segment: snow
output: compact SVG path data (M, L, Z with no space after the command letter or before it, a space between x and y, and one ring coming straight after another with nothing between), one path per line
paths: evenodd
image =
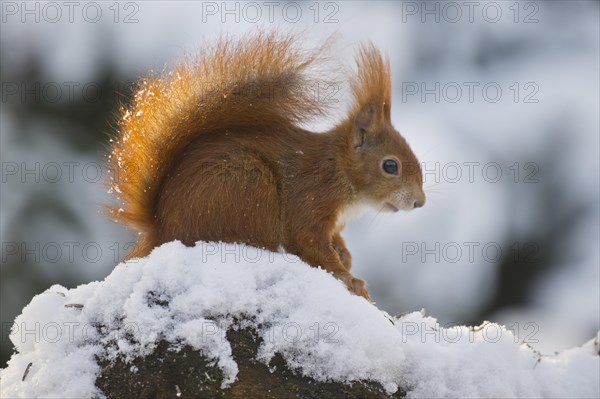
M339 45L332 57L335 64L352 65L357 43L371 40L391 57L393 86L392 121L428 169L455 162L462 166L463 179L453 184L440 173L426 175L427 203L423 209L398 216L368 212L361 220L350 222L343 234L354 260L354 272L371 283L371 293L381 307L392 314L425 307L443 321L462 322L477 319L496 290L499 265L484 260L480 251L473 262L466 255L454 263L428 255L422 263L421 252L402 263L403 244L422 243L428 248L457 243L467 253L464 243L501 243L506 253L515 239L524 244L548 219L541 204L547 196L541 184L520 184L503 179L496 185L481 180L481 165L477 169L477 182L469 183L464 162L498 162L506 169L516 162L538 161L544 182L556 181L564 195L553 200L562 212L590 202L594 204L576 233L565 238L563 256L530 293L528 302L487 316L507 324L533 322L539 325L537 350L563 349L576 345L600 327L599 177L599 45L598 2L551 1L539 3L538 24L513 23L513 2L499 2L504 18L498 23L487 23L480 12L471 23L465 6L459 23L436 22L431 14L423 24L420 15L404 16L401 2L338 2L337 23L322 23L331 9L321 8L320 23L313 22L314 2L300 2L304 18L298 23L285 22L278 7L275 23L257 24L214 16L198 24L204 2L143 2L136 14L137 23L115 23L111 2L100 2L104 18L96 24L84 21L79 6L74 23L69 22L65 6L62 21L34 23L35 15L28 14L23 24L20 15L8 15L0 38L5 76L14 80L30 67L32 53L42 74L39 83L58 84L63 90L63 106L67 104L66 83L80 82L75 91L76 100L82 96L82 88L99 80L99 67L109 64L116 68L116 91L135 78L179 62L186 51L193 52L222 34L244 35L256 28L302 31L301 38L309 48L335 32ZM94 186L78 177L78 182L32 184L11 178L3 187L0 203L0 232L18 242L25 237L27 245L60 243L64 251L60 262L28 262L36 276L55 281L85 281L104 277L134 238L117 225L105 221L96 204L108 202L101 181ZM67 141L55 140L64 132L80 128L74 121L59 122L51 117L21 123L17 107L5 106L0 119L2 160L28 164L71 161L103 163L104 159L78 155ZM29 272L2 278L2 323L6 323L33 295ZM421 101L420 93L403 100L403 83L424 83L431 88L437 81L442 85L456 81L463 89L463 98L458 103ZM76 228L55 216L31 217L32 200L43 194L78 217ZM83 259L79 245L75 262L68 260L66 243L99 243L104 255L97 263ZM511 85L519 81L522 97L525 82L537 83L539 104L513 103ZM497 82L505 92L500 102L491 104L482 99L480 90L486 82ZM334 121L346 115L342 105L330 117L315 121L315 130L328 130ZM464 82L480 82L474 103L468 102ZM555 134L563 141L558 154L546 156ZM107 91L102 99L115 102L115 94ZM521 17L530 11L531 2L524 2ZM554 167L560 172L553 178L546 173ZM343 104L345 84L337 97ZM33 97L26 94L26 109ZM485 66L476 61L487 57ZM133 10L121 10L121 17ZM398 287L397 281L411 281Z
M56 285L34 298L16 319L10 337L17 351L1 374L1 397L89 397L101 394L94 384L99 371L95 356L132 358L152 352L159 340L165 339L177 346L186 344L198 349L222 369L225 377L224 387L235 381L238 369L224 332L243 323L256 329L263 340L258 356L265 364L279 351L289 365L318 380L352 381L369 378L380 383L391 393L400 387L409 390L408 397L598 397L600 393L600 359L598 355L598 337L582 346L544 357L519 341L512 332L499 324L487 323L475 328L460 326L441 327L434 318L415 312L391 320L386 314L362 298L349 293L342 283L323 270L310 267L291 255L266 251L242 245L199 242L193 249L174 241L155 249L148 257L119 264L105 280L69 289ZM23 376L30 363L29 372Z

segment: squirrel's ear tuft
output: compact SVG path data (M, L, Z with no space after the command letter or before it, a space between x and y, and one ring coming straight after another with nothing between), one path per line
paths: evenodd
M363 121L364 116L372 113L371 123L379 123L385 121L390 122L391 94L391 82L389 61L383 58L378 49L372 43L361 47L357 55L357 69L356 74L352 80L351 85L354 97L354 105L353 110L356 121Z

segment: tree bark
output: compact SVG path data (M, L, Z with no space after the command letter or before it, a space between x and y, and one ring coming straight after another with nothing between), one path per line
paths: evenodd
M338 382L320 382L308 377L302 376L298 371L289 369L281 355L277 354L268 366L256 360L256 356L260 341L255 331L249 328L237 330L231 329L227 332L227 337L232 347L233 356L239 368L237 379L229 388L221 389L223 375L219 367L202 355L199 351L187 345L178 351L170 350L172 343L161 341L153 353L145 357L139 357L128 363L121 359L112 362L105 359L98 359L102 370L95 383L109 399L152 398L228 398L235 399L258 398L295 399L342 398L346 399L359 398L402 398L406 395L401 389L390 397L379 383L371 381L360 381L346 384Z

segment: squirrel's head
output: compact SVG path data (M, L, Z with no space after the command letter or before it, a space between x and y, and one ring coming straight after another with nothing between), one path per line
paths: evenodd
M351 146L349 164L350 171L349 176L361 200L383 211L395 212L399 210L409 210L423 206L425 202L425 196L422 186L422 172L417 159L406 141L385 117L385 104L378 105L372 101L366 103L355 116L350 131L346 133L351 135L351 140L347 141Z
M380 53L372 44L361 48L357 58L358 72L352 83L355 104L345 127L346 144L353 148L344 150L351 155L348 160L349 178L361 200L379 209L387 211L410 210L425 205L425 196L422 186L422 173L417 159L406 141L391 124L391 83L389 62L383 60Z

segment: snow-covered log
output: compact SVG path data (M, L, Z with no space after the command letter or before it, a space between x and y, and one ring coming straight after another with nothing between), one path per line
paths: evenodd
M550 355L539 354L502 326L490 322L474 328L463 326L441 327L435 319L417 311L393 319L360 297L350 294L344 285L323 270L307 266L296 257L233 244L199 243L191 249L175 241L157 248L149 257L122 263L102 282L93 282L70 290L56 285L34 298L16 319L10 337L17 351L1 374L1 397L198 397L248 397L250 391L261 397L362 397L578 397L600 397L600 358L598 354L598 337L577 348Z

